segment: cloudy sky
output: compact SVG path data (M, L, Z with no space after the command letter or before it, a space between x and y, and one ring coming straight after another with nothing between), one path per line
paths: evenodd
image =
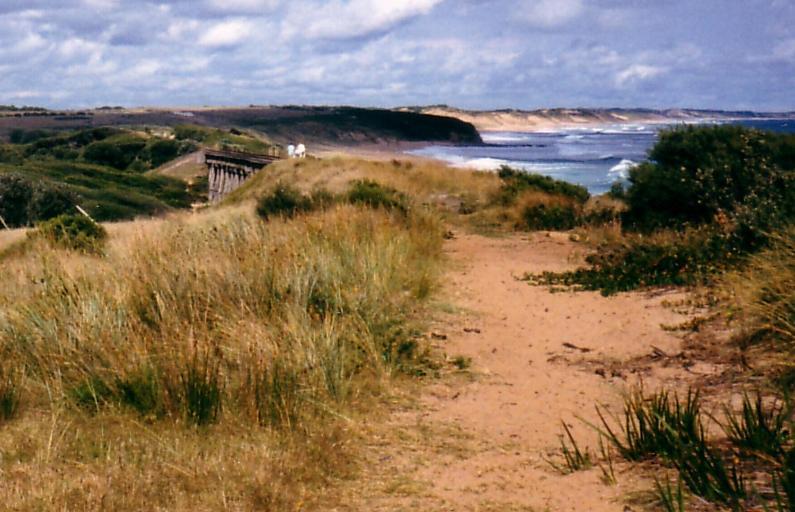
M444 103L467 108L534 108L558 106L685 107L795 111L795 0L137 0L0 0L0 103L65 107L167 105L339 104L390 106Z

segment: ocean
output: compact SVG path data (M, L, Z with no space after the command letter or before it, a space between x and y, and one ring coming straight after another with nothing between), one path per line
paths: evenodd
M481 170L495 170L504 165L544 175L585 186L593 195L607 192L615 181L626 181L631 167L645 160L649 151L657 140L659 131L673 125L645 124L622 124L618 125L568 129L551 132L482 132L484 144L475 146L430 146L410 151L411 154L439 159L457 167ZM749 120L731 123L761 129L795 134L795 120Z

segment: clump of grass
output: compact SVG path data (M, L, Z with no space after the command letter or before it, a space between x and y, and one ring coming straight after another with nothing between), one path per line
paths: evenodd
M723 503L736 508L747 495L745 479L736 465L727 463L721 453L708 443L703 422L698 392L689 391L683 400L665 391L658 392L647 398L642 389L633 391L625 401L623 423L617 428L612 427L599 409L597 409L602 424L599 429L626 460L637 461L656 457L677 468L681 479L692 493L710 501Z
M250 376L254 405L257 421L259 425L290 428L299 423L305 403L302 393L300 378L293 369L277 358L269 363L261 360L254 365Z
M602 473L602 481L607 485L615 485L617 482L617 478L615 473L613 452L612 451L612 445L606 441L603 435L599 435L599 451L601 458L598 464L599 468Z
M563 458L563 464L560 465L550 460L546 460L550 465L564 475L570 474L579 471L589 469L593 466L592 458L590 453L587 449L584 451L580 449L568 425L564 422L562 422L564 434L559 436L561 446L560 451Z
M770 236L773 241L769 248L751 257L744 269L730 274L723 279L722 287L732 296L731 313L739 313L738 318L743 331L739 337L745 346L767 343L787 352L795 351L795 225Z
M347 194L348 201L353 204L362 204L374 208L381 208L406 214L409 209L409 201L406 195L391 187L385 186L371 180L357 180L352 185Z
M28 236L39 237L58 247L88 253L101 253L108 233L102 226L82 215L62 215L38 225L37 229Z
M790 511L795 510L795 447L791 447L786 451L780 468L777 475L774 478L774 484L777 502L780 510L786 510ZM785 500L786 508L781 507L783 501Z
M16 372L10 371L5 368L3 363L0 363L0 424L9 421L15 417L19 410L20 398L20 384Z
M259 216L266 220L270 218L278 216L288 218L314 209L315 205L311 198L304 195L297 189L288 185L282 184L278 184L274 190L269 194L262 197L257 204L257 212Z
M685 501L685 496L681 478L678 479L675 487L668 478L666 478L662 484L659 479L655 479L655 488L659 502L665 512L686 512Z
M131 408L143 417L160 416L164 406L162 385L155 369L150 366L146 365L117 379L115 386L119 402L124 406Z
M68 389L67 394L71 398L72 402L80 408L92 413L98 412L103 406L114 401L114 390L106 383L104 379L94 374L87 374L80 379L77 383Z
M453 358L452 363L457 369L461 370L465 370L471 367L472 363L472 358L463 355L459 355Z
M780 456L783 452L785 444L789 436L786 425L788 415L782 403L775 403L770 408L765 408L761 393L757 393L753 401L748 394L744 394L743 399L742 410L739 415L734 414L728 407L724 408L726 420L722 425L729 440L737 447L747 452L768 455L774 457Z
M223 386L220 376L220 356L214 351L208 350L203 353L195 353L184 365L179 375L178 387L176 394L184 411L185 417L188 422L198 426L208 425L217 421L221 412L223 397Z
M579 224L581 206L574 200L565 196L533 191L529 191L521 194L517 202L520 208L520 219L517 226L522 229L537 230L571 230Z
M597 409L602 425L600 430L616 448L621 456L628 460L637 461L658 455L670 460L676 460L685 449L705 443L703 426L701 422L699 392L688 391L684 401L665 391L661 391L647 398L642 389L633 390L627 397L624 406L623 419L618 428L613 427L598 407Z

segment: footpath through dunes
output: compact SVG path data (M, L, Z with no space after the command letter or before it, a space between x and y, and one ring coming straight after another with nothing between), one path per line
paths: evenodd
M598 293L551 292L547 287L535 287L517 279L526 272L559 271L572 268L582 255L565 233L537 233L529 235L491 238L473 234L459 234L446 245L453 266L447 277L446 294L457 310L435 326L432 335L442 350L465 366L471 357L471 366L467 372L455 372L423 390L417 402L396 412L370 448L369 481L363 503L353 507L357 510L478 510L625 511L627 495L653 486L631 472L630 467L615 462L617 485L604 484L599 467L562 476L546 459L561 463L559 435L563 433L561 421L567 421L581 448L588 447L598 459L598 435L578 418L596 423L595 404L603 404L612 412L621 412L622 392L642 379L649 389L656 389L663 379L667 387L676 388L678 378L687 378L682 369L631 370L624 364L658 350L671 354L679 351L680 340L660 326L681 322L685 319L661 303L681 299L673 293L650 295L634 293L602 298Z

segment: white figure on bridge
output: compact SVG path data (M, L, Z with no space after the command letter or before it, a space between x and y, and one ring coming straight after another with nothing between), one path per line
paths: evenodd
M287 147L288 158L292 159L293 158L295 157L295 153L296 149L295 145L291 143Z
M298 158L305 158L306 156L306 148L304 144L303 143L299 143L296 148L295 151L295 157Z

